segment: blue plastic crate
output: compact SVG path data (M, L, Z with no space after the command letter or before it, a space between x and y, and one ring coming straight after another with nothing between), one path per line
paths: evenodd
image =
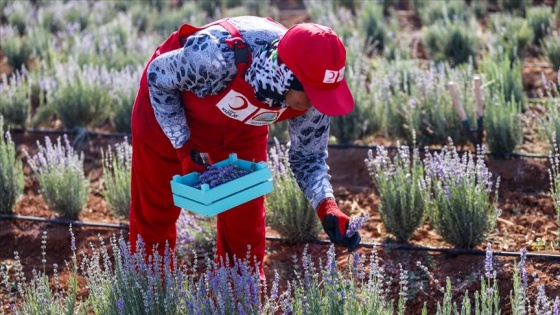
M227 210L273 191L272 175L266 162L260 162L256 163L240 159L238 159L236 153L231 153L229 158L220 162L214 164L214 166L220 167L232 164L239 168L246 170L253 168L253 171L244 176L210 189L206 183L199 189L192 187L197 181L199 174L197 171L183 176L175 175L171 182L174 204L182 208L204 216L213 216Z

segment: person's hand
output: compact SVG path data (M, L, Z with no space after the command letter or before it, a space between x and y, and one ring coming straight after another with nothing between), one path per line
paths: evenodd
M322 224L324 230L332 243L344 246L351 252L354 251L361 241L361 237L358 231L350 237L345 235L350 220L348 216L341 212L337 205L336 201L332 199L326 199L320 203L317 209L317 214Z
M199 152L193 148L193 147L188 141L180 148L176 149L178 157L181 163L183 173L186 174L193 172L197 172L202 173L207 170L208 165L204 163L204 162Z

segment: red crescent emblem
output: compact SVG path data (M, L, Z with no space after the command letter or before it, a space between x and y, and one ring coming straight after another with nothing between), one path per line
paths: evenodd
M242 105L238 107L233 107L229 102L228 105L232 110L240 110L244 109L248 107L248 100L247 102L246 98L240 96L236 96L236 98L238 98L242 99Z
M330 80L335 78L336 77L336 73L333 71L331 71L330 74L331 75L328 79Z

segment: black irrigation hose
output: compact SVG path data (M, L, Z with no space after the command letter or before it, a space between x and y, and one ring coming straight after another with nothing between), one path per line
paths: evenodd
M485 155L503 158L520 158L543 159L549 159L548 155L527 154L515 153L496 153L486 152ZM29 132L30 133L39 133L60 135L77 133L76 131L66 130L36 129L29 129L15 128L10 130L10 132L23 133ZM338 144L329 144L329 148L350 149L370 149L374 150L379 146L373 145ZM87 136L102 137L117 137L122 138L126 137L131 138L131 133L106 133L87 131ZM384 147L388 150L396 150L400 148L396 146ZM459 154L469 152L476 153L468 150L456 150ZM442 151L439 149L431 149L428 151L435 152ZM425 148L419 148L419 152L425 152ZM269 145L274 145L275 141L269 141ZM280 143L284 144L286 143L281 141Z
M367 248L373 248L375 247L390 250L417 251L443 253L449 255L470 255L485 256L487 251L483 250L470 249L452 248L440 248L402 244L375 243L361 242L359 246ZM537 258L555 260L560 260L560 255L544 254L526 252L525 257L528 258ZM495 256L521 257L521 253L500 251L492 251L492 255ZM317 240L312 242L314 243L324 245L330 245L332 242L325 240ZM277 237L268 237L265 239L272 241L286 241L285 239Z
M372 248L376 247L391 250L437 252L452 255L470 255L485 256L487 251L481 250L464 249L454 248L439 248L401 244L372 243L366 242L362 242L359 246L367 248ZM64 225L97 227L104 228L113 228L117 229L128 230L129 226L126 224L119 224L99 223L59 219L51 219L38 217L14 215L4 214L0 214L0 219L13 220L26 220L38 222L50 223ZM555 260L560 260L560 255L543 254L535 253L526 253L526 258L537 258ZM492 251L493 256L498 256L521 257L521 253L498 251ZM272 241L285 242L288 240L278 237L267 236L266 240ZM325 240L317 240L312 242L314 243L322 245L330 245L332 242Z
M64 225L68 225L72 224L72 226L85 226L105 228L112 228L128 230L129 228L127 224L121 224L101 223L89 222L74 220L61 219L57 218L53 219L37 217L29 216L25 216L5 214L0 214L0 219L11 220L22 220L33 221L37 222L50 223Z

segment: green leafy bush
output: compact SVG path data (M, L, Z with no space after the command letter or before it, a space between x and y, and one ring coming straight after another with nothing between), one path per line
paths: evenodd
M0 115L4 116L5 124L9 127L16 127L25 128L28 124L30 118L31 98L31 87L28 79L21 71L17 71L9 78L4 76L0 82L0 92L2 96L0 99Z
M131 197L130 192L131 173L132 153L132 147L129 143L126 137L123 141L115 145L114 149L110 147L105 151L101 150L103 172L104 188L105 193L104 196L109 206L110 211L117 217L125 218L129 218L129 213Z
M374 51L384 52L386 40L387 37L382 6L373 1L366 1L361 3L360 9L358 13L358 22L362 31L365 35L368 46L372 44Z
M486 76L485 81L488 85L488 95L490 99L502 99L508 102L513 102L520 105L523 109L527 101L527 98L523 86L523 79L522 64L518 59L512 60L505 56L502 60L485 59L480 64L480 69Z
M542 113L536 117L538 122L537 129L540 136L551 144L554 143L560 143L560 98L558 86L554 81L547 81L544 77L543 80L543 85L547 94L542 99Z
M368 150L368 157L365 161L380 199L379 211L381 219L388 232L392 234L400 241L407 242L423 222L427 211L429 191L424 180L424 173L418 150L414 148L411 156L410 148L405 146L398 148L398 152L391 162L387 149L378 145L375 157L372 150Z
M472 16L472 12L464 0L443 0L441 1L425 1L424 5L420 6L419 15L423 26L428 26L445 21L462 20L460 21L466 22L470 20Z
M66 135L64 135L64 145L62 144L61 137L58 137L57 142L54 146L49 137L45 137L45 146L37 142L38 148L38 153L31 157L27 151L23 152L28 158L27 162L37 177L41 187L41 194L49 209L58 213L63 217L73 219L77 219L82 210L86 207L89 193L89 180L85 176L83 168L84 159L84 155L76 153L70 144Z
M424 32L423 39L425 45L432 59L436 62L448 62L450 65L455 66L475 60L479 45L476 33L472 31L472 26L462 21L450 21L448 22L438 22L426 28Z
M532 5L532 0L498 0L498 4L500 9L504 11L517 14L522 16L525 15L526 8Z
M557 215L557 221L560 227L560 148L559 143L553 140L552 145L553 149L551 151L549 155L549 164L550 162L549 174L551 189L551 193L554 205Z
M494 53L493 60L500 60L506 56L513 62L514 61L524 56L525 50L533 41L534 36L533 31L527 20L521 17L503 13L494 13L490 15L489 30L491 35L497 37L497 39L489 44L489 50Z
M519 105L513 102L509 102L499 98L485 106L485 119L486 143L489 151L495 154L509 154L513 152L522 141L523 137L523 127L520 115L522 110Z
M533 44L540 45L542 40L551 33L552 29L553 21L553 15L552 8L548 6L543 6L539 6L531 7L527 9L527 19L528 23L532 30L534 35L533 40Z
M315 211L299 187L290 168L288 160L288 148L282 145L276 140L276 144L269 150L269 163L273 172L273 176L274 190L266 196L265 203L267 210L267 224L277 232L290 243L298 243L310 241L316 239L321 230L321 226Z
M424 161L424 170L427 175L426 179L433 193L433 201L430 216L431 223L442 238L454 246L460 248L473 248L483 242L488 234L495 226L499 212L497 207L499 178L495 185L492 181L492 175L485 165L483 152L479 149L475 157L470 152L460 155L450 139L449 146L444 147L441 152L428 153Z
M48 106L52 107L64 126L68 129L92 127L106 121L111 116L113 101L110 91L110 73L103 67L85 66L81 69L74 64L69 64L66 70L59 69L56 77L58 85L58 89L49 91L47 95Z
M26 66L32 55L32 50L31 46L27 37L21 37L18 35L16 35L14 30L3 26L0 30L0 48L7 59L7 63L15 70L21 70Z
M24 175L21 161L17 157L15 145L12 140L9 132L4 133L3 117L0 114L0 133L2 133L2 137L0 139L0 213L13 213L13 208L23 191L24 185Z
M549 36L543 40L543 52L546 58L552 67L556 71L560 71L560 36Z

